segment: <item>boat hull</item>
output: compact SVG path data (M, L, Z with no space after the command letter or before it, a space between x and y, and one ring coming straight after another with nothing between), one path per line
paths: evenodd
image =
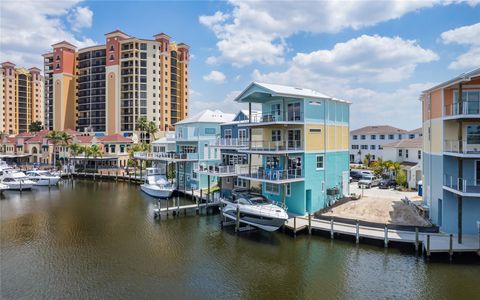
M35 179L37 178L28 178L31 180L34 182L35 182L35 186L53 186L57 185L57 184L60 180L60 178L50 178L50 180L47 178Z
M170 198L173 192L173 189L162 189L149 187L149 185L143 184L141 186L141 190L148 195L149 195L156 198Z
M20 183L16 183L17 182L13 183L5 183L8 187L9 190L18 190L16 191L25 190L31 190L33 185L29 183L22 183L20 186Z
M282 218L267 217L247 212L240 211L240 218L239 222L244 224L259 228L263 230L271 232L276 230L280 228L284 224L286 220ZM223 216L231 220L236 221L236 210L232 207L225 207L222 212Z

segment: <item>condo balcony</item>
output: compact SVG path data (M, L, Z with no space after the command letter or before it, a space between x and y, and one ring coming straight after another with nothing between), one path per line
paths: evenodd
M234 138L218 138L218 139L214 141L211 145L211 147L226 148L236 148L234 149L243 148L248 148L250 142L246 139L240 138L242 139Z
M446 119L469 118L480 118L480 101L463 101L461 104L457 103L446 105L444 111L444 116Z
M249 142L247 148L243 149L239 149L239 152L261 154L279 154L296 153L300 153L304 151L304 148L302 142L297 140L291 140L287 141L278 141L274 142L270 141L255 141Z
M246 172L248 173L248 165L243 164L231 165L206 164L196 164L194 167L194 172L200 174L213 176L220 177L227 177L236 176ZM256 170L259 168L255 169Z
M480 158L480 144L474 144L470 143L466 140L446 140L444 144L444 149L443 151L445 155L460 157L471 158Z
M468 197L480 197L480 182L476 181L476 180L460 178L461 177L445 174L444 173L444 178L443 189L451 192L458 195Z
M252 115L250 120L245 120L240 122L239 126L260 126L278 124L303 124L304 121L303 114L304 113L292 111L284 112L280 110L280 111L258 114Z
M304 181L304 177L303 170L299 168L293 169L282 170L276 169L267 169L262 166L252 166L252 171L248 171L248 166L241 168L239 178L249 180L262 182L266 182L278 184L297 182Z
M134 159L147 160L167 161L171 162L194 161L198 161L198 153L185 153L165 152L134 152Z

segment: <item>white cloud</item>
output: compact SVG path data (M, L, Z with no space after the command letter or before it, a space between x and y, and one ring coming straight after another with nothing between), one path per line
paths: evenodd
M406 1L400 0L386 1L278 1L273 3L269 1L249 1L229 0L234 9L228 13L218 11L213 15L200 17L199 22L212 30L218 39L217 47L221 55L217 58L209 58L209 63L218 62L228 62L236 66L242 66L256 62L273 65L284 62L284 54L287 50L286 38L299 32L322 33L334 33L346 28L358 29L401 17L410 12L440 4L445 5L455 3L465 2L472 6L478 4L480 0L455 0L451 1L437 0L420 0Z
M455 44L464 45L469 47L467 51L459 56L449 66L450 69L471 69L476 67L480 65L480 22L469 26L465 26L450 30L442 33L441 36L443 43L448 44Z
M219 84L225 82L226 77L225 76L222 72L214 70L208 74L203 76L203 79L206 81L210 81Z
M80 7L80 6L72 9L67 18L68 22L70 23L73 30L78 31L82 29L83 28L90 28L92 24L93 12L87 7Z
M224 112L232 113L236 113L241 110L247 108L244 103L233 102L234 100L242 91L238 90L234 90L227 93L223 98L219 99L215 99L208 101L203 100L205 99L200 99L200 97L195 96L195 101L191 101L191 110L196 112L201 111L207 109L219 109ZM260 110L261 108L259 105L255 104L252 107L253 110Z
M51 45L62 40L66 40L72 43L78 47L85 47L95 44L93 40L85 37L77 37L72 31L67 28L65 21L72 12L78 7L79 1L75 0L67 0L65 1L0 1L0 7L2 18L0 25L1 38L0 41L0 61L10 60L18 65L27 67L34 66L43 68L43 60L41 55L51 49Z

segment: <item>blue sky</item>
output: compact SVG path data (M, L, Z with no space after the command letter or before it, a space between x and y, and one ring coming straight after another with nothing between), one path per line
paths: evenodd
M81 47L104 42L104 34L117 28L131 35L149 39L156 33L165 32L178 42L184 42L191 46L190 80L191 96L191 109L216 108L231 111L241 108L231 100L253 80L311 88L330 95L352 101L351 114L351 128L374 124L388 124L408 129L421 126L419 96L423 89L480 65L480 0L384 1L303 2L271 1L267 2L163 1L21 1L6 1L0 4L2 10L0 52L2 62L8 60L28 67L32 65L41 66L41 54L49 50L49 45L64 38Z

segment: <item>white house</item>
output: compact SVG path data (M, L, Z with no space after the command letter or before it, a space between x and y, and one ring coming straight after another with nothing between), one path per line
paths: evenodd
M422 171L422 157L423 137L418 137L413 139L405 139L383 145L383 159L401 163L403 169L405 169L407 173L407 181L409 188L417 188L417 184L420 179L421 181Z

